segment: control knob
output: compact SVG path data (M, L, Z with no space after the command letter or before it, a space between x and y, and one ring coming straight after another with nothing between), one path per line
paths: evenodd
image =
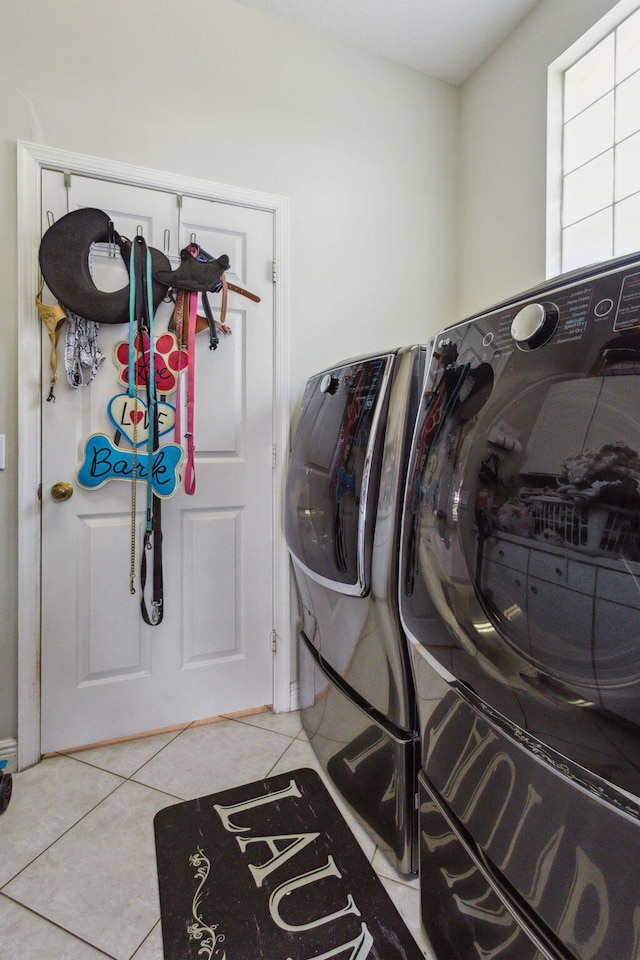
M518 347L523 350L534 350L548 342L555 331L558 323L559 313L555 304L547 302L548 303L531 303L522 308L515 316L511 325L511 334Z
M322 379L320 385L320 391L323 393L327 393L331 395L335 394L339 385L339 379L327 373Z

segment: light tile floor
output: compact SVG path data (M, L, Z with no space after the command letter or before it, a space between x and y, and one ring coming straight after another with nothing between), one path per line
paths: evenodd
M163 960L153 827L154 814L165 806L304 765L319 771L363 849L427 958L434 959L419 923L418 880L399 876L350 812L318 764L297 713L282 714L262 713L240 718L231 718L126 742L49 758L29 770L14 775L14 793L7 811L0 818L0 958L12 960Z

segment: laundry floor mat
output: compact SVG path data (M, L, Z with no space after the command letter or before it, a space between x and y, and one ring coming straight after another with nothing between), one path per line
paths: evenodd
M300 769L168 807L158 813L154 821L165 960L366 960L420 960L424 957L317 773L308 767Z

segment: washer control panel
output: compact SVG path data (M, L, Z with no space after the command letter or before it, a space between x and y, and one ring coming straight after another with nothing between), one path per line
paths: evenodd
M558 309L554 303L536 303L528 304L517 312L511 324L511 335L518 346L522 349L535 350L549 341L555 332L558 322Z
M498 356L544 349L545 355L556 347L612 338L623 333L640 339L640 253L636 262L627 257L622 261L612 261L595 268L592 275L584 274L570 282L571 277L561 277L532 291L530 300L525 297L477 316L447 329L440 336L459 346L462 337L469 345L474 341L473 349L480 359L489 361Z

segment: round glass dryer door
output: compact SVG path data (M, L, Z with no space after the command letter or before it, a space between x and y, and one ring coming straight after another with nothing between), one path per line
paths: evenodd
M605 299L597 285L615 284L611 278L557 293L555 317L536 346L519 343L513 332L520 307L507 308L449 330L436 342L410 464L403 536L401 599L404 625L456 678L468 676L470 663L505 684L541 678L573 700L604 707L629 720L640 721L640 340L637 305L635 327L618 329L613 303L620 301L618 276L617 299L610 295L611 316L598 317L594 308ZM431 638L425 625L430 601L450 628L451 644ZM524 319L529 326L539 317L532 309Z

